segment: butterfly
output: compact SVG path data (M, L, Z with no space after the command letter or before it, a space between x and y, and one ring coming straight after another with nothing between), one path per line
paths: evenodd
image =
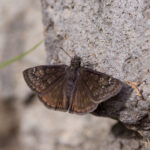
M23 73L24 78L28 86L35 92L36 92L41 101L47 106L55 110L64 111L64 112L69 111L70 113L85 114L91 112L95 110L99 104L118 94L122 88L123 85L121 81L110 76L106 74L84 67L81 66L81 58L77 56L75 56L71 61L70 66L64 65L48 65L38 66L31 68L26 69Z

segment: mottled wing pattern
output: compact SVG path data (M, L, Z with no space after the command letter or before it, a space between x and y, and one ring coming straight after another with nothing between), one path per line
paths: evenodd
M90 69L85 68L81 68L80 71L80 75L82 79L88 88L94 100L94 102L98 103L106 100L118 94L122 87L122 82L110 76L100 72L94 71Z
M47 91L48 88L54 83L64 74L67 67L66 65L61 65L55 66L55 65L53 66L39 66L27 69L23 72L24 78L29 87L34 91L38 93L41 93Z
M27 69L23 73L25 80L30 88L37 93L41 101L47 106L56 110L60 110L65 111L68 109L68 101L66 98L65 87L66 85L65 72L67 68L67 66L65 65L56 65L54 66L39 66Z
M72 113L85 114L94 110L95 110L98 104L94 103L92 100L92 98L89 91L87 87L81 79L79 76L78 78L75 85L73 93L71 99L69 108L69 112Z
M66 76L62 76L60 79L55 82L56 83L49 87L49 88L47 92L40 94L39 93L39 97L44 104L50 108L57 110L63 111L67 111L69 106L69 101L66 97L66 82L67 84L65 77Z

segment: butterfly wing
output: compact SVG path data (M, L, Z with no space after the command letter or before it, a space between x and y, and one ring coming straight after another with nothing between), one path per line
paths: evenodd
M110 76L100 72L94 71L90 69L84 68L82 68L80 72L80 74L82 77L82 79L88 88L94 100L94 102L99 103L108 99L118 94L122 87L122 83L121 81Z
M93 102L92 99L92 98L88 89L86 85L83 81L80 76L77 79L72 95L70 104L69 108L69 112L72 113L85 114L89 112L91 112L96 109L96 108L98 104Z
M55 66L55 65L53 66L39 66L27 69L23 72L24 78L29 87L34 91L38 93L41 93L47 91L48 88L53 84L62 76L65 74L65 71L67 67L66 65L61 65Z
M68 108L68 101L66 98L65 89L66 85L65 72L67 68L68 67L64 65L61 65L57 66L39 66L27 69L23 73L25 80L31 89L36 92L43 103L47 106L56 110L66 111Z
M67 111L69 106L69 101L66 96L66 82L67 84L65 76L62 76L60 79L55 82L56 83L49 87L49 88L47 92L40 94L39 95L40 100L47 106L50 108L57 110L63 111Z

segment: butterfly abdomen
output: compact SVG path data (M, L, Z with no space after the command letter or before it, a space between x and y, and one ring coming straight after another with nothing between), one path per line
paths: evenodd
M69 101L71 98L75 83L77 79L77 75L78 69L73 67L74 68L70 67L69 68L67 72L67 79L66 92L66 96Z

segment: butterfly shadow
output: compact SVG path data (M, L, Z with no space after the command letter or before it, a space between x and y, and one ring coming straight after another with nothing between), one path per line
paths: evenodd
M139 133L130 129L126 128L126 126L124 126L124 124L120 122L118 122L114 125L113 125L110 132L114 135L115 138L127 139L131 140L130 139L138 140L142 140L143 138Z
M131 97L131 92L132 94L133 90L128 84L123 83L123 86L120 92L115 96L111 98L106 101L105 101L98 105L97 109L92 112L91 114L96 116L100 116L107 117L117 120L119 120L120 112L126 109L127 109L126 103L128 102L130 97Z
M128 84L124 84L122 89L119 94L102 103L98 105L97 109L90 114L100 117L108 117L117 120L118 122L112 127L111 132L116 138L129 139L142 139L142 138L138 133L138 132L132 130L127 128L125 123L124 125L124 123L120 121L120 117L121 111L125 111L127 113L122 113L124 114L124 118L128 119L128 115L132 116L131 115L133 114L128 114L131 112L127 111L130 109L127 107L133 107L125 104L127 103L131 104L132 103L130 98L133 91L133 90ZM135 99L135 106L137 102Z

